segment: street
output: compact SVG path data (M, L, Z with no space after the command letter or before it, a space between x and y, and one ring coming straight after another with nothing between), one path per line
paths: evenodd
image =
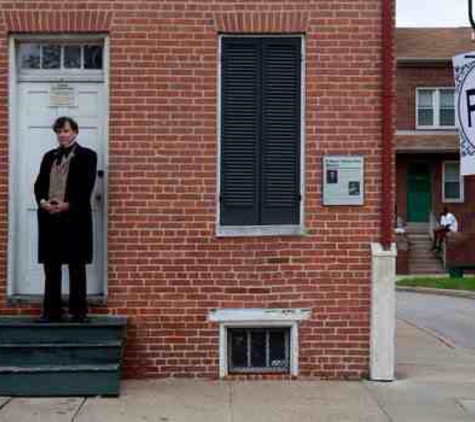
M471 299L451 297L447 296L406 292L400 292L397 292L397 317L403 319L420 327L428 329L438 334L445 339L460 347L467 349L475 354L475 300Z

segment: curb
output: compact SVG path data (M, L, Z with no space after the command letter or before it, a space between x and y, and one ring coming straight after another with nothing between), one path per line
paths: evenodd
M399 286L395 286L397 291L403 291L421 293L439 295L457 297L472 299L475 299L475 291L456 290L431 288L421 287Z

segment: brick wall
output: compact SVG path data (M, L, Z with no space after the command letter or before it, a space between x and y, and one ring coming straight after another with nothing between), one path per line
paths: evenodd
M416 125L415 117L416 109L416 88L421 87L454 87L454 81L453 70L451 64L437 66L419 65L408 66L398 65L396 75L396 126L398 130L416 130Z
M218 326L206 321L210 308L247 307L311 307L312 319L300 325L300 368L302 377L359 378L368 374L370 290L370 243L379 239L380 203L381 121L380 0L318 0L238 1L234 0L138 2L132 0L110 1L0 1L0 29L3 35L0 45L0 189L2 211L0 221L0 276L2 313L37 313L38 307L31 305L7 306L5 288L7 257L8 115L7 102L8 31L37 31L85 32L107 23L111 46L110 67L108 282L108 306L92 310L129 316L129 323L125 364L126 377L216 377L218 373ZM216 135L217 31L220 25L231 32L247 31L277 33L288 30L306 33L305 196L305 236L283 237L219 238L215 237L217 139ZM363 154L365 158L365 205L361 207L322 207L322 158L324 154ZM299 22L291 25L289 13Z

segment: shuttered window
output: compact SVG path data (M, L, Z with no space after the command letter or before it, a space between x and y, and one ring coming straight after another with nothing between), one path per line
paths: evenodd
M222 226L296 225L300 224L300 148L301 138L301 38L225 37L222 39L221 74L221 163L220 222Z

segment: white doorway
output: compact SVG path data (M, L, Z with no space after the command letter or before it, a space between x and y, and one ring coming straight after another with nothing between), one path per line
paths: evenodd
M87 59L84 46L91 45L91 41L81 42L70 39L66 42L52 44L49 40L14 42L15 75L14 88L15 98L10 104L10 115L12 128L10 148L9 261L9 276L8 289L9 295L42 295L44 290L43 266L37 263L38 250L37 205L35 201L33 188L44 152L57 147L56 137L51 128L54 121L61 116L69 116L75 119L79 126L78 143L93 149L98 155L98 173L91 203L93 211L94 255L92 264L87 266L87 295L106 295L106 185L107 119L108 109L103 48L96 49L96 54L102 54L100 60L95 57L94 69L83 68ZM63 266L63 295L69 292L68 269ZM96 40L95 47L102 47Z

